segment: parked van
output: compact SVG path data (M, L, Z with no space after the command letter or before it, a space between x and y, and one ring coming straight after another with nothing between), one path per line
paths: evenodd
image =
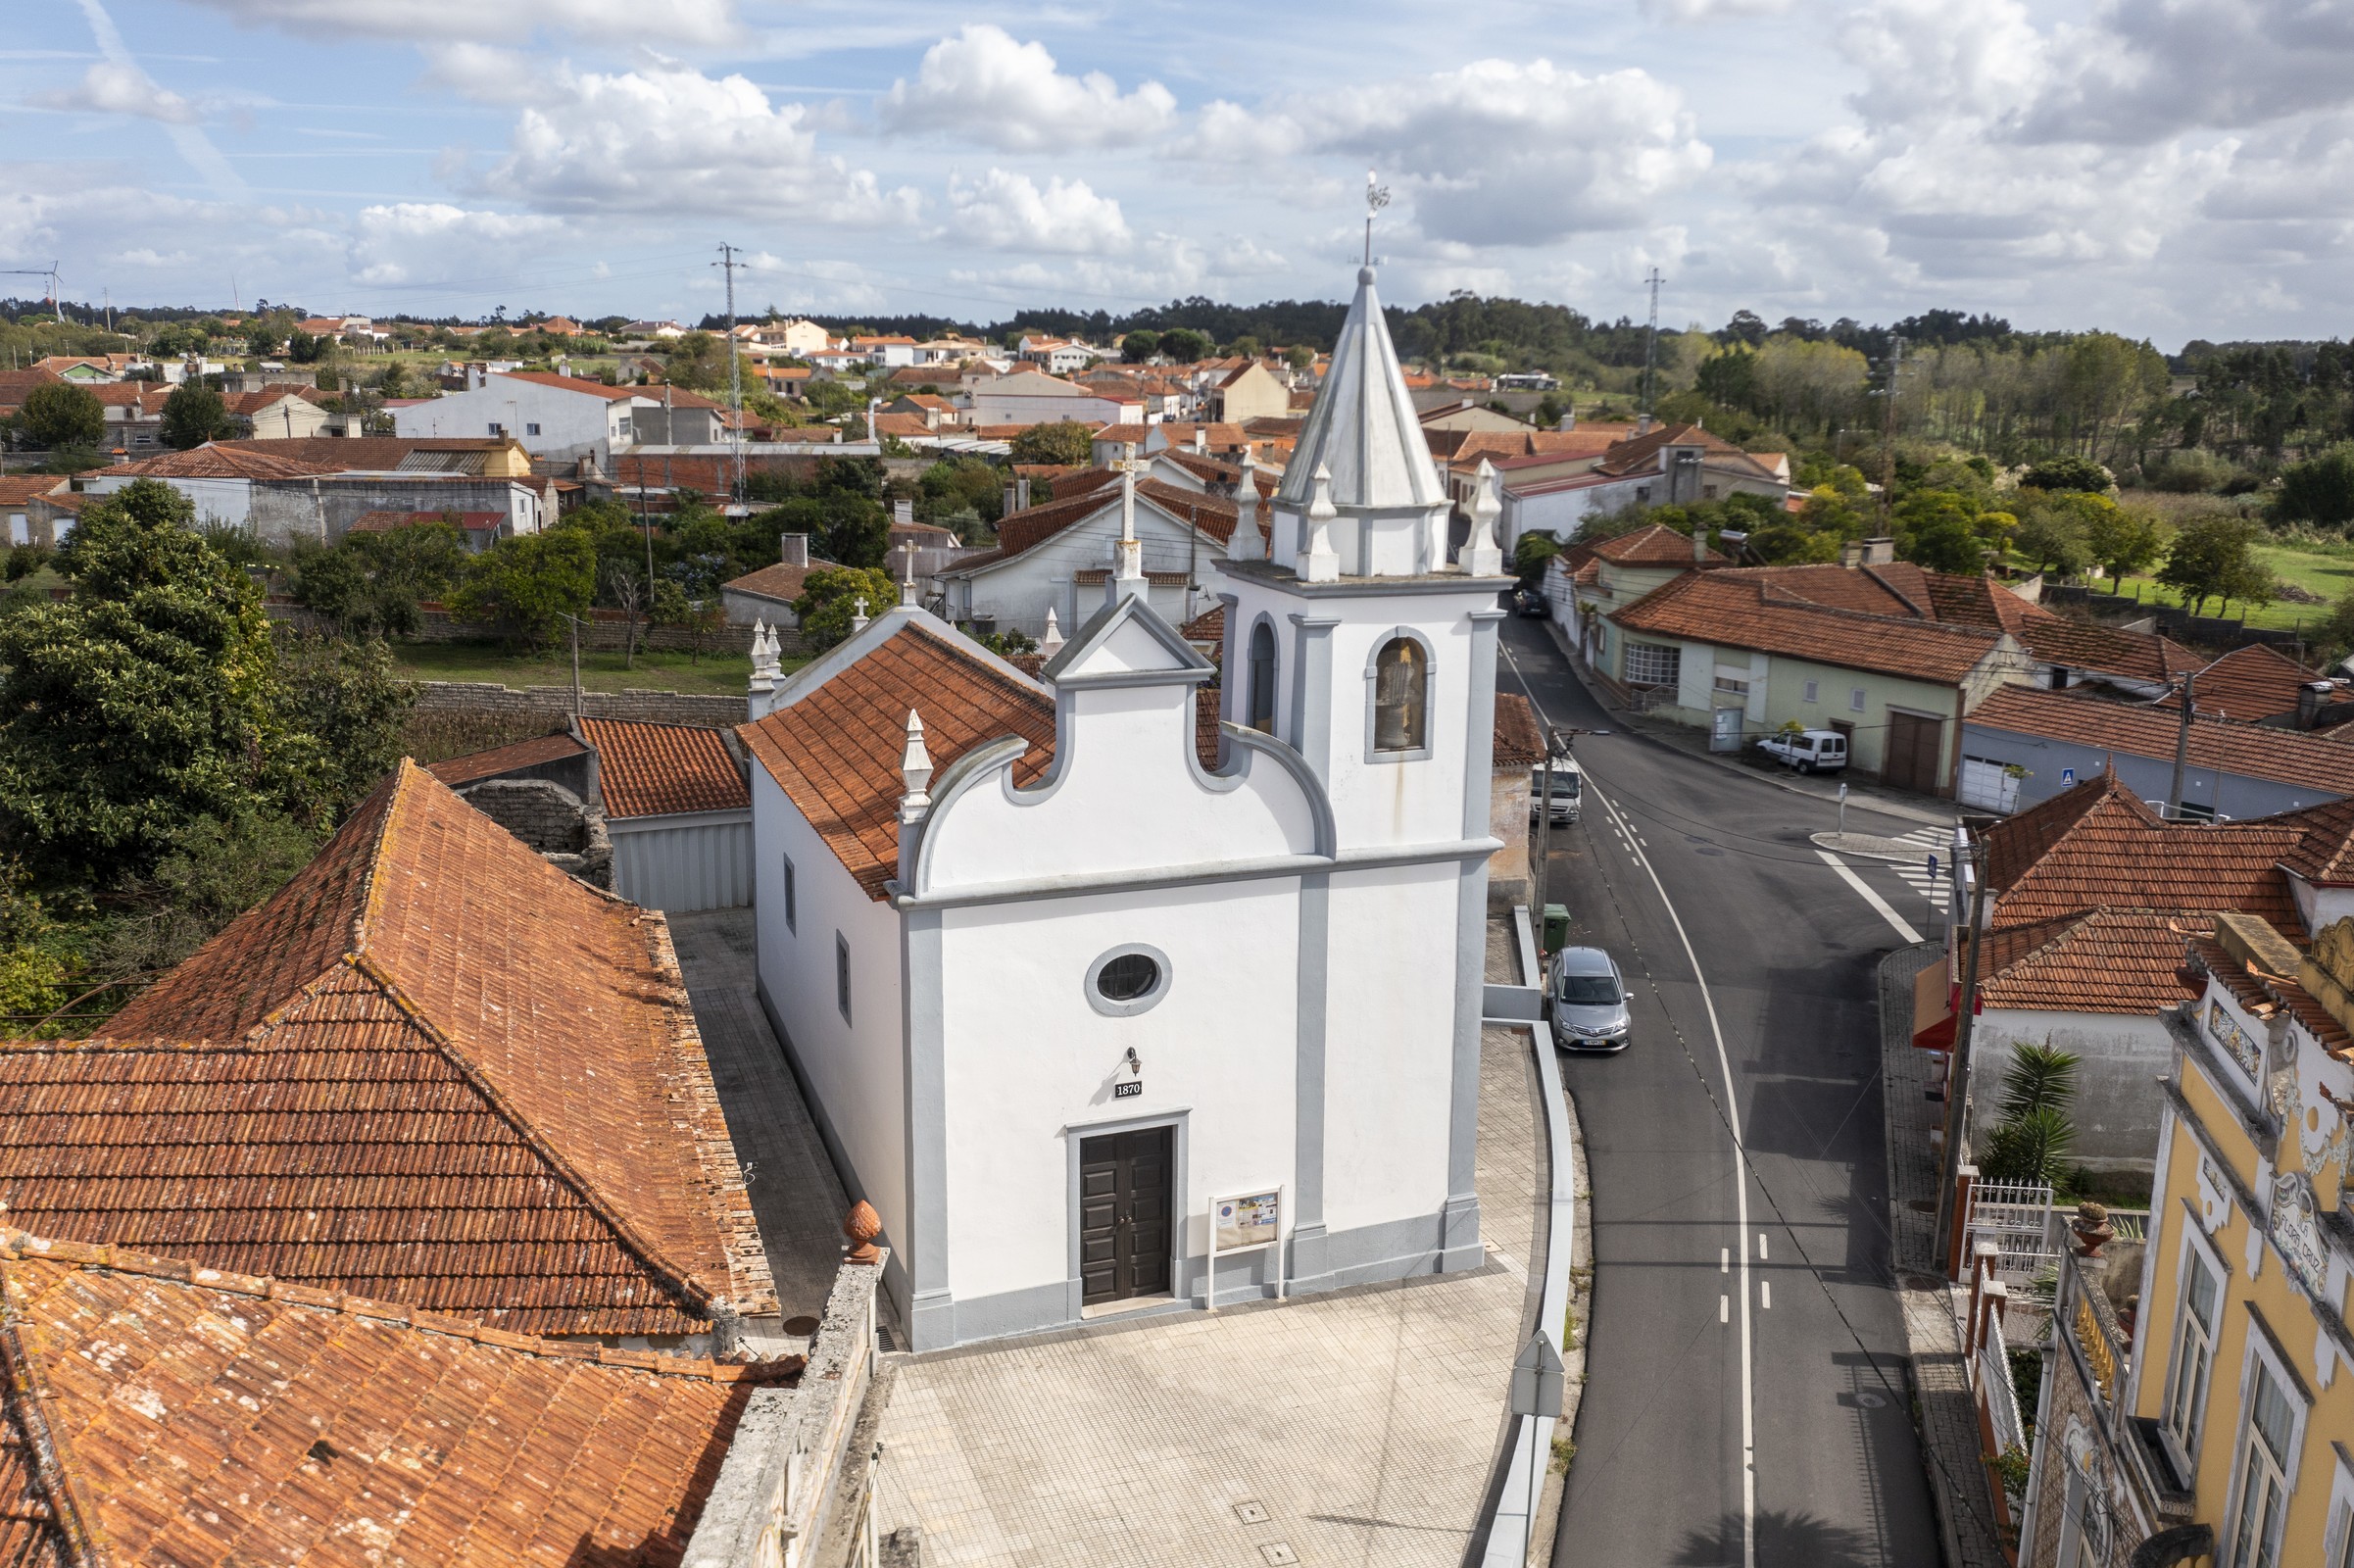
M1551 771L1551 825L1567 826L1580 820L1582 802L1582 773L1575 761L1567 759L1555 759ZM1531 821L1536 823L1545 789L1545 768L1540 766L1532 770L1531 783L1532 795Z
M1797 732L1781 732L1764 737L1756 744L1766 754L1800 773L1842 771L1847 762L1847 741L1845 736L1831 730L1806 730Z

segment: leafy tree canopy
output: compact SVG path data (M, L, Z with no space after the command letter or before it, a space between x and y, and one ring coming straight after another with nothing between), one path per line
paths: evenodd
M814 651L829 648L851 635L852 621L862 604L864 613L871 619L899 602L899 589L887 573L879 569L843 567L814 569L804 579L803 594L793 605L805 642Z
M2342 441L2282 470L2274 514L2285 520L2308 521L2325 526L2342 527L2354 520L2354 441Z
M1093 428L1075 420L1029 426L1009 442L1010 460L1018 464L1085 466L1093 461Z
M104 406L90 390L68 383L38 385L26 394L19 414L25 428L35 444L45 448L96 448L105 437Z
M164 401L162 433L166 443L182 451L233 435L234 425L220 392L193 379L175 388Z

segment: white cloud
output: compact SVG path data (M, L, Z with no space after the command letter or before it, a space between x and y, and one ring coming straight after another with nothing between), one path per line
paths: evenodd
M2055 82L2025 119L2024 133L2036 139L2146 144L2175 137L2186 126L2247 127L2354 101L2354 11L2339 0L2108 0L2088 25L2068 30L2065 51L2055 50Z
M1100 196L1084 180L1052 177L1043 190L1026 175L993 168L980 180L967 182L951 175L949 232L960 239L991 248L1092 255L1124 252L1134 239L1116 200Z
M543 31L628 42L653 39L682 44L718 44L736 37L739 30L734 0L197 0L242 24L268 26L317 35L374 37L413 43L420 39L521 41Z
M513 274L519 256L550 249L572 237L569 224L556 218L466 209L443 203L404 203L365 207L356 215L347 256L350 275L356 282L373 286L443 283L487 273Z
M1671 23L1686 24L1782 15L1792 9L1795 0L1643 0L1642 10Z
M1183 151L1202 158L1246 164L1339 153L1375 166L1384 181L1411 195L1416 224L1432 240L1490 245L1536 245L1567 234L1631 226L1643 220L1653 202L1703 173L1713 159L1678 90L1633 68L1594 77L1539 60L1525 64L1494 59L1427 76L1337 88L1274 103L1254 112L1222 101L1206 107Z
M37 101L45 107L74 111L130 116L177 124L195 123L198 111L184 97L161 87L134 66L104 61L90 66L81 80L73 87L43 95Z
M760 88L739 74L715 79L675 62L657 60L635 71L614 74L556 73L542 77L541 88L515 124L510 149L480 179L482 189L549 211L803 216L835 222L873 224L912 219L919 201L911 190L884 191L873 174L819 153L800 105L772 105Z
M1124 96L1110 77L1099 72L1076 77L1059 72L1053 57L1040 42L1019 42L994 24L974 24L926 50L914 80L898 79L877 106L883 126L897 132L939 132L1007 151L1040 151L1134 145L1155 138L1172 124L1176 111L1175 97L1157 81L1146 81Z
M425 85L445 88L476 103L521 105L539 97L547 66L516 50L466 40L430 41L421 46L428 65L422 80Z

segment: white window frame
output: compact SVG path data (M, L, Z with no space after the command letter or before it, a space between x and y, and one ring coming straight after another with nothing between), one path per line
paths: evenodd
M2225 1516L2227 1524L2216 1556L2218 1568L2280 1568L2281 1541L2294 1493L2309 1408L2304 1385L2269 1343L2268 1326L2242 1303L2249 1316L2240 1379L2241 1396L2236 1434L2232 1446L2229 1503ZM2249 1499L2245 1494L2250 1461L2259 1446L2267 1459L2278 1460L2280 1514L2273 1541L2251 1541L2246 1555L2240 1553L2242 1527ZM2253 1418L2259 1372L2284 1394L2290 1416L2286 1454L2275 1455L2259 1433Z
M1683 649L1680 645L1643 643L1630 638L1623 642L1622 666L1626 683L1651 686L1667 686L1680 685ZM1649 656L1645 661L1646 674L1639 675L1636 671L1635 662L1637 654ZM1666 678L1657 678L1660 668L1666 669Z
M1802 702L1811 705L1819 702L1819 682L1815 680L1808 680L1803 683Z
M2223 1315L2229 1304L2230 1268L2196 1225L2183 1225L2175 1285L2176 1315L2170 1334L2163 1399L2158 1423L2182 1478L2187 1484L2194 1479L2200 1441L2203 1436ZM2190 1270L2196 1265L2215 1281L2214 1320L2205 1326L2204 1363L2188 1396L2191 1417L2182 1431L2176 1421L2177 1383L2181 1375L2185 1324L2194 1320L2190 1310Z
M2333 1471L2328 1532L2323 1560L2327 1568L2347 1568L2354 1563L2354 1470L2350 1470L2347 1455L2340 1448Z
M1864 688L1851 688L1849 698L1849 710L1860 713L1867 711L1868 690Z

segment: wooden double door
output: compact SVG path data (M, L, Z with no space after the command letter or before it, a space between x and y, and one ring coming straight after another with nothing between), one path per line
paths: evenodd
M1891 710L1881 782L1890 787L1934 795L1942 793L1944 781L1939 764L1942 746L1942 720Z
M1166 1126L1083 1139L1080 1151L1080 1250L1084 1305L1127 1298L1170 1294L1172 1276L1173 1129Z

